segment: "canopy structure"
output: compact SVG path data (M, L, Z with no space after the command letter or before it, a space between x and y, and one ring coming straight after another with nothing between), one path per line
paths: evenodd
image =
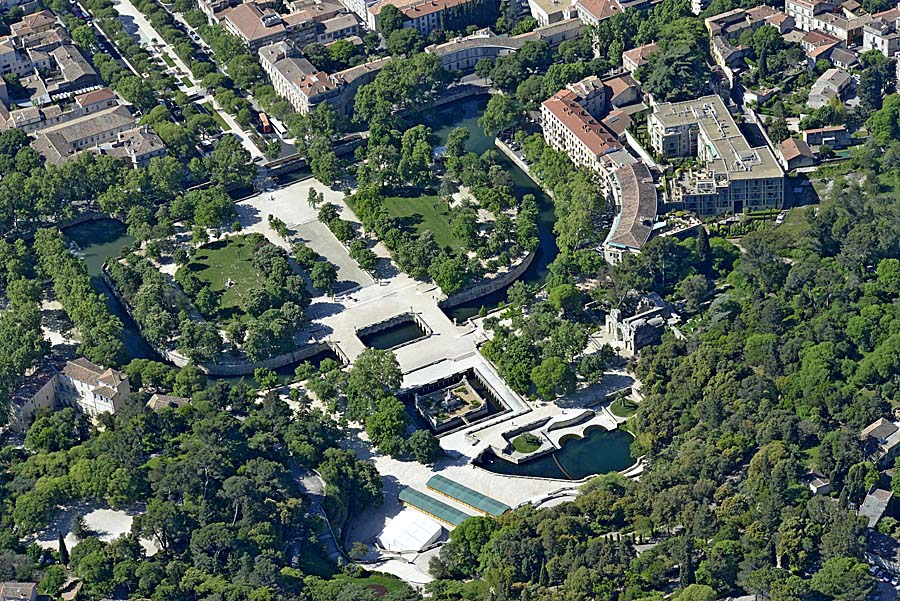
M418 510L439 521L452 527L456 526L472 516L465 513L441 501L413 488L407 487L401 491L398 496L400 501L406 505Z
M497 517L510 510L509 506L497 500L487 496L455 481L440 475L434 475L427 483L428 489L452 499L482 514Z
M398 515L389 521L378 537L379 543L384 549L395 552L419 552L440 539L444 531L443 526L435 520L430 517L410 508L404 508Z

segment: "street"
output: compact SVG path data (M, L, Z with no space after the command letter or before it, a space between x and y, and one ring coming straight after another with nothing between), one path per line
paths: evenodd
M188 93L197 93L202 97L199 102L208 103L215 108L234 134L238 137L242 145L250 154L253 159L264 158L263 153L258 149L249 136L231 115L224 111L198 82L194 79L190 69L176 54L170 45L166 43L140 11L128 0L115 0L114 5L126 30L138 40L140 44L153 53L155 47L165 54L194 86L188 89Z

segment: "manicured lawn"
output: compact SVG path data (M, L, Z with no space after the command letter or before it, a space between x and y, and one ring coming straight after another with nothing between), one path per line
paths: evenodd
M193 84L187 77L181 77L180 80L185 87L190 88L194 85Z
M541 445L541 440L535 435L526 432L514 438L511 442L515 450L524 454L531 453L537 450Z
M229 126L218 112L213 107L208 101L207 103L203 103L203 105L209 112L213 118L222 130L223 131L231 131Z
M168 54L164 52L160 54L162 59L169 67L175 67L174 61L167 55Z
M610 406L610 411L616 416L622 418L628 418L635 414L637 410L637 404L630 400L625 398L616 398Z
M226 240L216 241L199 248L186 266L202 281L209 284L210 288L215 292L221 293L220 300L221 312L226 314L231 313L242 314L241 305L244 294L251 288L265 287L265 281L251 263L252 247L244 236L232 236Z
M449 246L457 251L461 246L460 242L449 232L449 213L448 206L439 200L438 196L427 195L418 197L385 197L384 205L390 215L401 220L404 227L420 234L425 231L431 231L438 245L442 247Z

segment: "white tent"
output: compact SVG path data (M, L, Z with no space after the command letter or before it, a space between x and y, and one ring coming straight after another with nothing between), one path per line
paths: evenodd
M440 523L420 512L410 508L404 508L399 514L388 522L378 538L379 545L387 550L396 552L419 551L440 539L444 530Z

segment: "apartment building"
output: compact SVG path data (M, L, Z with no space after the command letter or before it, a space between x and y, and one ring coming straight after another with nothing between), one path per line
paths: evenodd
M39 130L31 146L49 162L55 164L64 163L80 152L117 140L120 133L130 130L135 128L135 120L128 108L123 105L117 105L56 125Z
M288 14L282 15L269 8L262 8L260 4L253 2L247 2L231 7L226 7L215 13L215 18L219 19L224 29L239 37L253 53L265 46L284 40L289 40L302 47L314 42L329 42L358 33L358 24L354 16L346 14L343 6L335 2L320 2L308 5Z
M785 13L793 18L795 23L795 27L803 31L808 31L815 29L814 22L814 17L826 13L832 13L835 9L835 4L821 0L785 0Z
M863 52L875 50L882 53L885 57L892 58L900 49L900 31L898 31L898 21L900 21L900 10L895 8L874 15L863 27Z
M73 103L64 106L56 105L50 105L43 107L32 106L14 110L6 116L0 116L0 130L15 128L30 133L84 116L94 112L116 106L118 102L113 92L107 87L76 96Z
M577 16L577 11L576 11L572 0L528 0L528 5L531 16L537 21L538 26L545 26Z
M387 57L331 74L317 70L307 59L303 58L294 44L287 40L261 48L259 52L260 63L264 71L268 74L277 94L289 101L297 112L308 113L322 102L330 102L337 112L349 115L352 111L354 98L359 87L372 81L391 57Z
M380 30L378 19L381 10L389 4L398 8L405 18L403 26L415 29L425 38L432 31L445 28L445 22L464 10L464 7L472 0L380 0L379 2L367 4L363 17L369 29L376 31ZM354 7L359 8L358 4Z
M579 19L586 25L596 25L605 20L611 18L615 15L624 12L624 6L617 0L576 0L574 5Z
M623 148L616 136L602 125L581 103L582 99L570 89L564 89L541 104L541 123L545 140L549 146L566 153L576 166L583 166L598 172L603 171L600 157Z
M730 213L734 214L749 210L780 208L783 202L784 190L783 172L773 153L766 147L751 147L741 132L719 96L707 96L697 99L676 103L658 103L648 118L648 128L653 149L662 157L696 156L702 164L701 168L688 170L674 183L672 198L674 205L702 216Z
M528 41L545 41L554 49L565 41L579 38L583 32L583 24L577 19L568 19L516 36L497 36L488 28L477 31L470 35L458 37L441 44L436 44L426 47L425 51L440 57L443 68L448 71L472 72L478 61L485 58L493 60L519 50Z
M621 263L627 254L636 254L651 237L656 222L658 207L658 194L652 174L643 162L633 162L624 165L613 172L611 178L610 195L617 208L617 213L603 246L604 259L613 264Z

